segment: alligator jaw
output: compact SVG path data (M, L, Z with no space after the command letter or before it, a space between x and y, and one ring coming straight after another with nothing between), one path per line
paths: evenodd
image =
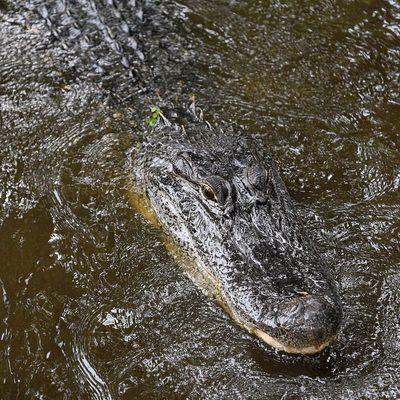
M266 333L256 328L252 330L254 334L269 345L279 350L283 351L287 353L296 354L315 354L321 352L325 348L331 343L333 339L329 339L321 344L318 344L314 346L310 346L299 348L294 347L285 345Z

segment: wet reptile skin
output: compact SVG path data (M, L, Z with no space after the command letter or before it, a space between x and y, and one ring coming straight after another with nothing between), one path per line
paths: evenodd
M328 344L336 334L341 320L341 309L335 287L316 248L303 230L293 204L279 175L275 163L267 156L258 154L250 140L246 140L235 129L227 127L216 128L198 118L195 110L187 111L187 119L183 128L163 120L152 130L137 150L132 163L137 189L147 197L157 217L164 229L174 237L202 270L209 274L230 314L250 331L265 339L265 333L272 338L265 341L288 352L312 353L319 351Z
M134 152L131 166L136 190L146 196L160 224L189 255L217 288L220 296L228 311L237 321L271 345L289 352L310 353L320 351L335 337L339 328L342 314L336 288L318 251L303 229L292 202L273 162L269 157L258 153L251 141L233 127L213 127L202 119L200 112L193 108L182 112L183 127L162 118L156 126L147 130L144 140ZM171 72L171 51L168 47L168 13L173 4L167 1L163 6L150 1L62 1L30 2L28 7L45 19L53 38L69 52L79 55L79 62L69 67L76 74L82 79L97 80L106 93L114 93L117 98L134 96L136 105L157 87L165 85L169 88L179 71Z

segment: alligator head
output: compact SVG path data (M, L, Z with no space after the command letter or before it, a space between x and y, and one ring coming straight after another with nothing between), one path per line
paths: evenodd
M218 289L221 299L233 318L250 331L272 346L290 353L316 353L328 345L337 334L342 314L335 286L317 249L305 233L296 211L272 159L267 156L261 157L245 138L230 130L217 129L199 120L193 120L184 129L165 121L152 131L136 153L133 169L137 186L147 197L161 225L184 249Z

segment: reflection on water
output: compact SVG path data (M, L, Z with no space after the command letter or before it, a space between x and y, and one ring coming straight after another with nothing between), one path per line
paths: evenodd
M226 1L185 0L143 10L147 32L137 32L137 45L121 33L141 18L140 12L132 16L132 2L102 19L92 9L101 9L103 2L70 2L71 16L60 19L51 13L63 15L63 0L45 9L39 0L22 8L0 1L0 352L0 392L5 399L43 398L122 399L184 398L319 399L396 399L400 397L399 243L400 127L400 5L395 1ZM317 356L289 356L275 352L239 328L186 277L162 243L160 232L134 212L127 201L128 154L143 133L141 121L147 105L157 99L157 88L169 106L179 96L194 92L209 119L238 122L253 136L261 139L277 161L285 181L330 264L341 288L346 319L336 345ZM156 77L141 93L135 76L126 72L126 64L136 66L146 80L138 52L143 47ZM73 25L75 7L92 16L93 25ZM105 36L114 39L104 44L96 31L104 24L112 28ZM80 52L82 33L87 33L89 50ZM69 33L60 32L61 41L54 38L61 20ZM111 86L117 95L111 99L108 95Z

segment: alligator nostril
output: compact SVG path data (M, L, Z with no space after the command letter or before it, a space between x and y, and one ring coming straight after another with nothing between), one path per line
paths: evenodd
M292 347L299 348L314 346L316 347L332 340L336 335L340 324L341 314L339 306L334 305L321 297L308 294L297 296L281 304L276 315L276 324L282 335L285 343Z

